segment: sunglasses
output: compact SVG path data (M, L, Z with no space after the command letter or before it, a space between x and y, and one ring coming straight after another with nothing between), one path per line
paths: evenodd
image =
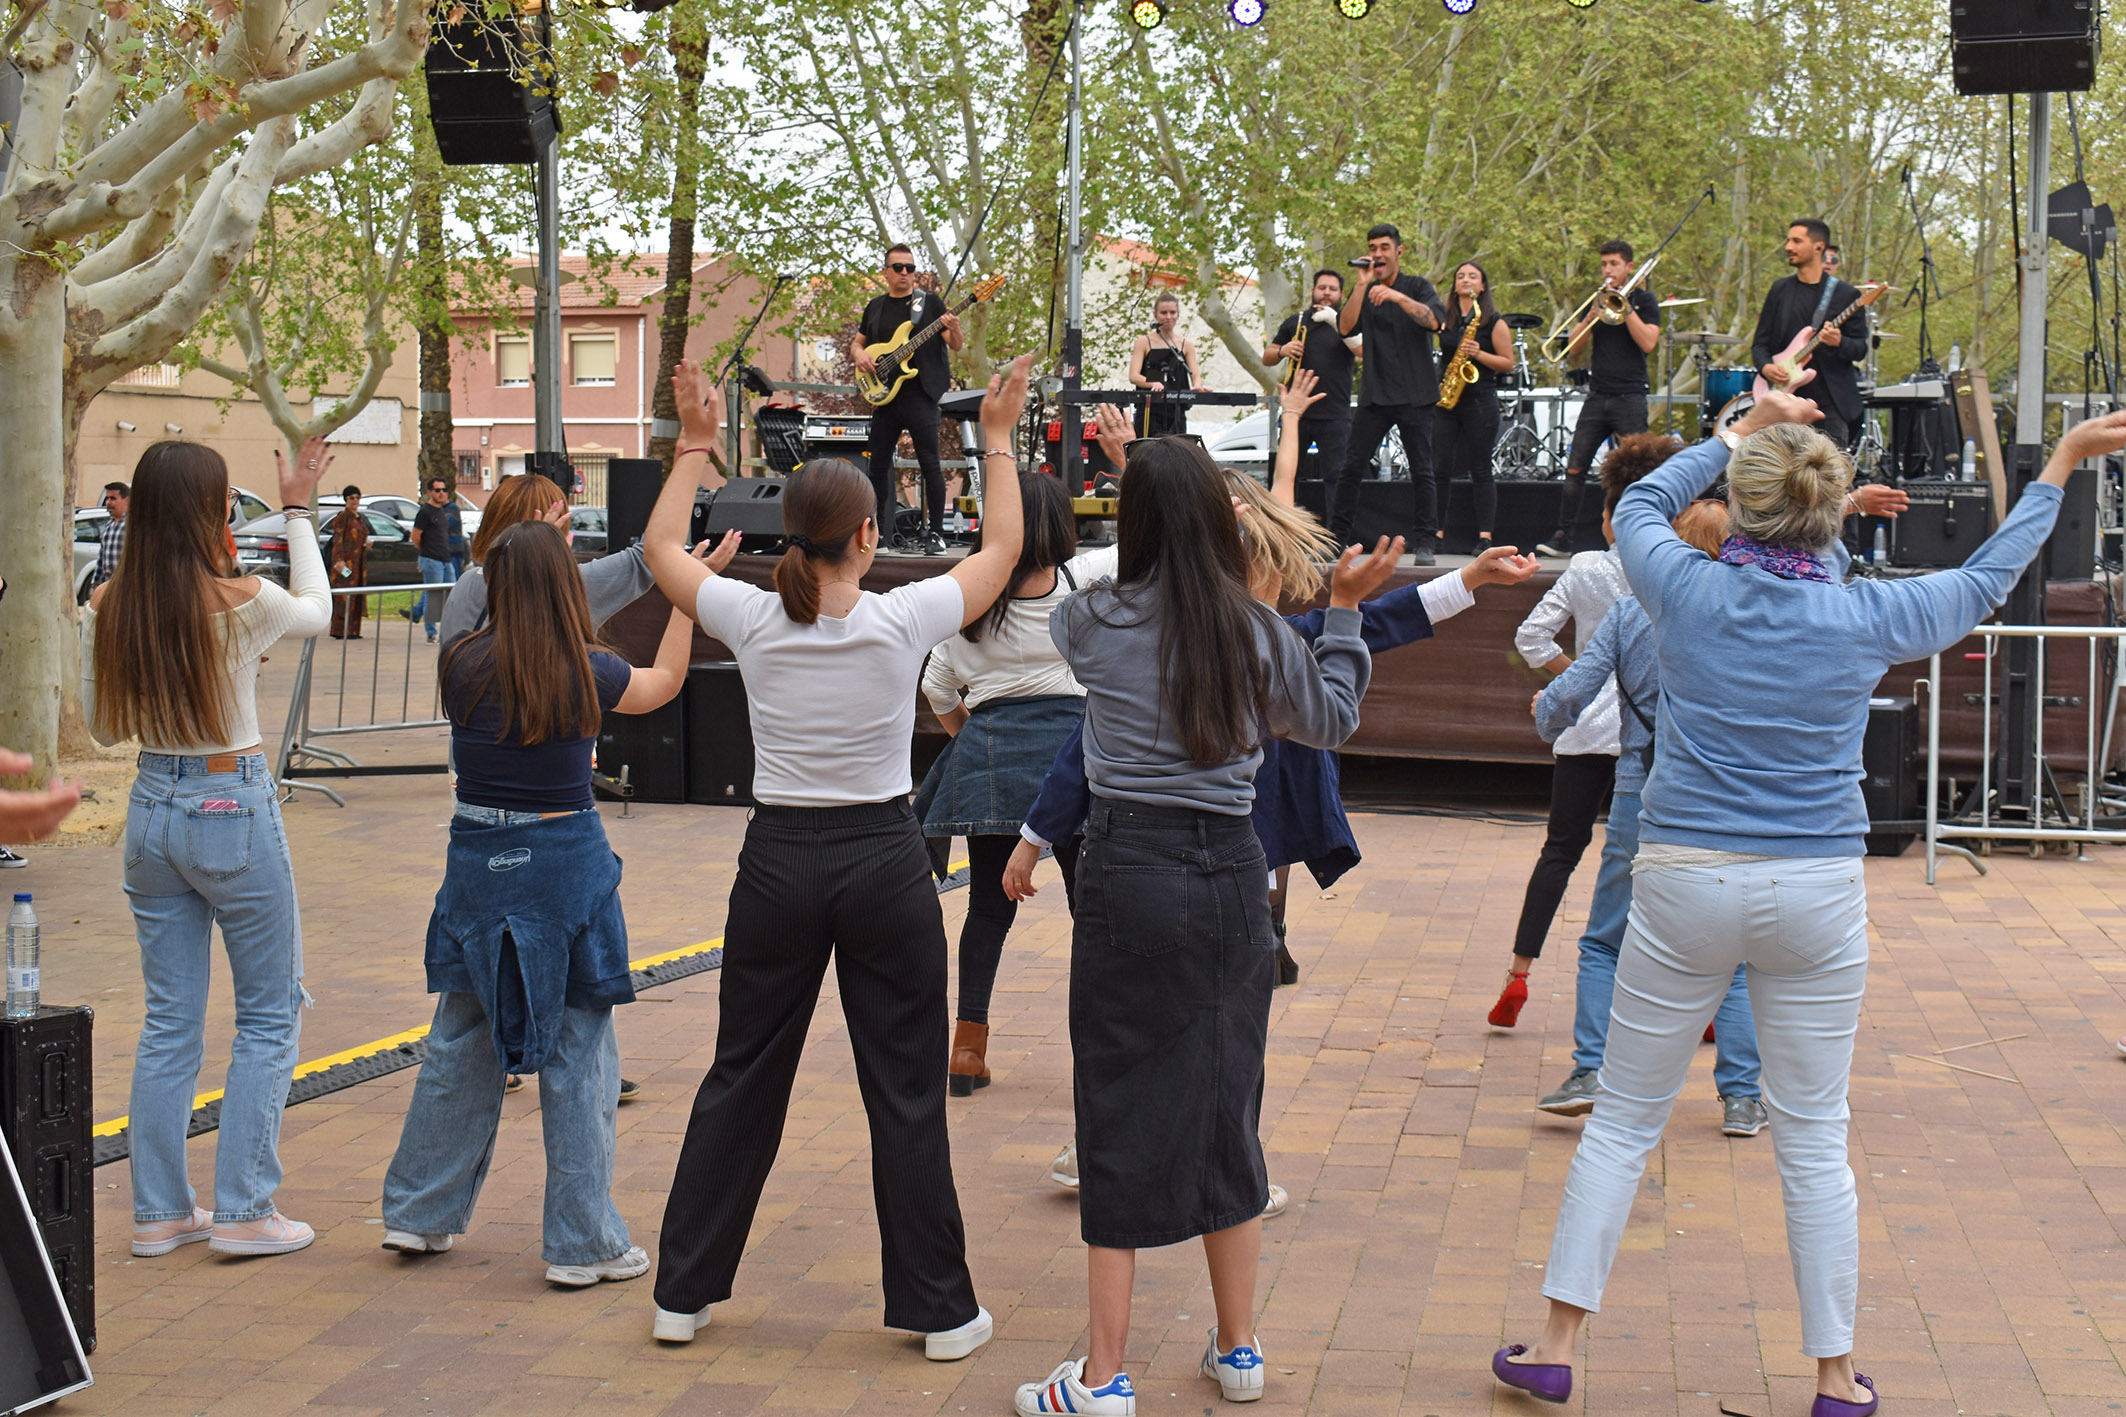
M918 268L914 263L889 263L886 267L887 271L906 274L915 274Z
M1123 444L1125 454L1139 445L1162 442L1183 442L1191 444L1200 449L1206 448L1203 436L1185 432L1130 439Z

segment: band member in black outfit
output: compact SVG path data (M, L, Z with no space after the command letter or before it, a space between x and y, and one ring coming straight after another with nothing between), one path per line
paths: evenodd
M1441 402L1435 409L1434 447L1439 463L1439 485L1446 497L1456 476L1467 475L1472 483L1478 555L1491 547L1498 499L1491 465L1502 419L1497 393L1499 379L1515 367L1509 329L1499 317L1489 291L1488 276L1476 262L1463 262L1454 273L1442 346L1454 343L1442 373L1457 355L1468 359L1478 378L1465 387L1453 409Z
M916 373L893 400L873 411L869 452L869 476L878 497L878 529L888 549L941 555L945 489L939 454L939 399L951 387L949 352L963 348L964 337L959 320L939 296L916 289L914 256L909 246L896 244L887 253L881 274L887 293L872 299L865 308L850 352L859 370L870 373L875 363L864 347L889 339L904 322L911 324L911 336L942 316L941 334L925 343L915 356ZM920 536L905 538L894 535L897 500L894 460L902 433L909 435L921 473L928 522Z
M1826 268L1829 226L1818 218L1805 218L1790 224L1783 249L1794 273L1775 281L1768 291L1753 338L1752 359L1768 382L1780 388L1787 376L1772 362L1803 329L1811 329L1861 295ZM1793 391L1816 404L1825 415L1815 428L1843 448L1849 444L1863 413L1856 366L1869 352L1866 311L1855 309L1841 324L1829 330L1807 364L1816 376Z
M1368 266L1362 267L1351 299L1344 305L1338 325L1343 334L1362 337L1364 369L1345 462L1329 495L1329 528L1341 544L1350 544L1358 506L1359 485L1391 426L1399 430L1408 461L1415 504L1410 544L1416 565L1434 565L1437 531L1431 439L1433 406L1438 394L1438 368L1434 355L1434 338L1446 320L1446 308L1428 279L1399 271L1402 245L1397 227L1381 222L1367 232Z
M1178 297L1167 292L1156 299L1151 332L1139 336L1133 344L1128 375L1131 386L1153 392L1209 389L1202 379L1193 342L1177 332L1181 309ZM1137 420L1138 435L1147 437L1186 432L1186 407L1180 404L1146 401Z
M1314 372L1321 397L1299 421L1300 479L1333 479L1344 465L1350 428L1352 375L1360 339L1345 336L1338 324L1345 282L1340 272L1324 269L1314 274L1309 307L1283 320L1264 352L1264 365L1274 367L1286 359L1297 359L1299 368Z
M1568 342L1572 348L1588 343L1591 364L1588 396L1577 421L1569 456L1558 531L1536 550L1546 556L1569 556L1573 550L1571 541L1590 464L1605 440L1648 430L1646 355L1658 344L1661 319L1658 301L1643 287L1630 293L1625 319L1616 325L1602 322L1594 305ZM1636 270L1633 249L1626 240L1608 240L1598 248L1604 287L1622 290Z

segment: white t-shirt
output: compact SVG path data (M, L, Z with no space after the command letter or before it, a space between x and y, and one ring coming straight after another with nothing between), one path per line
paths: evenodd
M1071 592L1114 577L1118 552L1112 547L1086 552L1065 563L1048 594L1010 599L1002 624L975 643L958 634L948 636L931 654L921 682L932 711L941 715L963 706L971 711L990 699L1085 695L1049 635L1049 621L1055 609Z
M746 688L756 758L753 796L762 803L784 806L836 806L882 801L907 795L912 787L910 758L917 682L927 652L960 629L965 603L958 582L947 575L910 583L882 595L865 591L846 618L821 617L811 626L790 620L777 593L712 575L697 593L697 619L705 632L732 648Z

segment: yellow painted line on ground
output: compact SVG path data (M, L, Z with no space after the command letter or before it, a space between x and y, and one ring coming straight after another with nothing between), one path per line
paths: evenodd
M299 1079L338 1066L389 1051L427 1036L430 1025L421 1026L298 1065L292 1077ZM720 937L659 954L630 960L630 970L644 969L701 954L721 947L725 937ZM100 1137L116 1135L128 1126L129 1117L122 1116L92 1127L92 1135ZM193 1103L194 1111L222 1098L225 1091L217 1089L196 1096ZM948 872L958 872L970 863L964 859L950 864Z

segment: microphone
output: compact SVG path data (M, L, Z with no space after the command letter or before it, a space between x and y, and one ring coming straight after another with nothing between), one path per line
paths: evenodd
M1347 264L1351 267L1365 269L1370 268L1374 263L1371 257L1356 257L1349 259Z

